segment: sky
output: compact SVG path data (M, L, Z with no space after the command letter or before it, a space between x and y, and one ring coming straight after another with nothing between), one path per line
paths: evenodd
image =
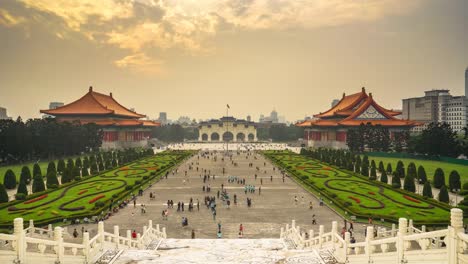
M84 95L92 85L96 91L112 95L122 104L152 118L157 118L160 112L166 112L171 120L183 115L199 119L218 118L225 114L227 104L231 105L230 114L241 119L250 114L256 120L262 113L267 115L274 109L288 120L293 121L327 110L333 99L360 91L363 86L386 108L401 109L401 99L423 95L424 90L449 88L454 95L464 94L464 72L468 64L468 1L462 0L104 0L0 0L0 107L6 107L10 116L26 118L40 117L39 109L48 109L49 102L54 101L69 103Z

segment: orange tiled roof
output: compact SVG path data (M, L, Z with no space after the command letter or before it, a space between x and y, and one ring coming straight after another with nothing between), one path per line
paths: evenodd
M160 123L147 120L125 119L114 119L110 118L102 119L94 119L82 118L78 120L79 119L67 118L61 118L60 121L76 122L80 122L82 124L86 124L93 123L100 126L134 126L153 127L160 126Z
M57 116L64 115L114 115L127 117L134 118L141 118L146 116L129 110L117 102L112 96L112 94L108 95L100 94L102 93L93 92L92 87L90 87L89 92L79 99L73 102L58 108L54 109L44 110L40 110L41 113Z
M347 111L352 111L353 108L358 105L363 99L367 98L367 95L364 88L363 87L361 92L346 96L343 96L343 97L335 106L328 110L322 113L313 116L319 118L327 117L331 117L342 114L346 115Z

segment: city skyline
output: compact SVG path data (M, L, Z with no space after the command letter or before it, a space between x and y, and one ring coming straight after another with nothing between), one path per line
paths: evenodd
M340 0L303 1L300 5L293 1L222 1L206 0L194 2L155 1L149 0L123 1L85 1L80 5L70 1L23 0L0 2L0 37L3 41L0 45L0 56L4 59L0 66L0 106L7 108L9 115L15 118L19 115L24 119L41 116L38 110L46 108L51 101L68 103L80 96L92 85L99 91L107 94L111 92L124 104L155 119L162 110L175 117L186 115L199 119L215 118L224 115L226 102L233 106L229 114L243 118L252 113L269 113L273 106L291 122L317 113L328 106L337 95L354 93L363 86L385 105L394 109L401 109L403 98L415 97L430 89L449 89L455 95L463 95L465 88L465 70L468 65L468 36L464 33L468 25L465 12L468 8L468 2L459 0L444 2L433 0L422 1L370 0L355 2ZM253 114L253 121L259 117Z

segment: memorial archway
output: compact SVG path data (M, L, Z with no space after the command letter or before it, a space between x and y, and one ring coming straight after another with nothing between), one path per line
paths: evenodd
M245 134L241 132L237 134L236 137L236 141L242 141L240 142L245 141Z
M220 138L219 134L215 132L216 133L212 133L211 136L211 141L219 141L220 139Z
M230 132L225 132L223 135L223 141L228 142L233 141L234 137L234 135Z

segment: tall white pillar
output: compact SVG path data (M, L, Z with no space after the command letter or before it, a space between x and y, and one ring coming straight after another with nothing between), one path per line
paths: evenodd
M91 259L90 260L90 255L89 234L90 233L86 232L83 235L83 243L82 241L83 247L84 247L83 252L85 259L85 264L86 264L90 263Z
M117 250L119 246L120 235L119 232L119 227L118 225L114 225L114 242L116 246Z
M408 228L407 227L407 219L403 218L399 218L399 224L397 238L397 244L396 242L397 250L397 263L403 263L404 259L404 253L405 247L404 242L404 237L407 233Z
M459 251L458 240L458 233L463 232L463 212L461 209L457 208L453 208L452 210L451 208L451 222L449 227L448 228L448 242L447 246L448 254L448 263L451 264L457 264L458 262L458 255Z
M104 223L103 221L99 221L98 224L98 239L100 246L101 251L103 249L104 239Z
M57 257L57 262L55 263L62 263L63 261L64 250L63 243L62 231L63 231L61 227L55 227L54 230L54 239L56 243L57 241L57 247L56 251Z
M26 247L24 229L23 222L23 218L15 218L14 221L14 234L16 237L16 248L17 262L20 263L24 263Z

